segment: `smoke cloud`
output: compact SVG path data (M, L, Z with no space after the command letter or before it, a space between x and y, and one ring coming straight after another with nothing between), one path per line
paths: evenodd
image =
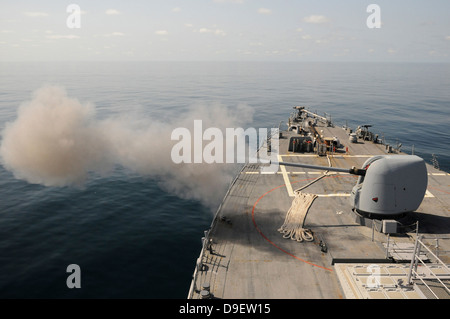
M224 131L228 127L242 127L252 121L253 112L251 108L245 105L229 108L219 104L194 106L187 114L183 114L168 123L142 117L132 117L125 114L100 120L96 119L96 108L90 103L81 104L77 99L68 97L63 87L47 86L35 91L32 100L23 104L19 107L16 120L6 124L2 137L0 153L4 167L12 172L16 178L47 186L82 186L92 172L106 176L118 166L122 166L140 175L157 179L164 189L183 198L200 200L204 205L215 208L222 198L237 169L235 164L204 163L198 164L175 164L171 159L171 150L177 141L171 141L171 132L178 127L186 127L192 132L194 119L202 119L204 127L216 127Z

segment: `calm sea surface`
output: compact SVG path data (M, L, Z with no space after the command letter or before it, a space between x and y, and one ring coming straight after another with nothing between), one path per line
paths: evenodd
M432 154L436 155L442 170L450 171L450 64L304 63L174 62L85 63L0 63L0 129L16 119L18 106L31 99L32 92L47 84L63 85L70 97L95 104L99 119L136 110L157 119L161 123L199 103L210 105L218 103L228 107L244 104L255 110L251 127L272 127L288 117L294 105L305 105L320 112L327 112L338 125L348 124L352 128L362 124L373 124L372 131L384 137L392 144L402 143L402 150L410 154L413 144L416 153L430 163ZM201 248L201 238L212 221L214 210L193 199L182 199L162 189L158 180L118 168L107 176L92 176L82 188L64 187L47 187L16 179L12 173L0 165L0 298L186 298L195 264ZM81 289L68 289L66 267L75 263L81 267Z

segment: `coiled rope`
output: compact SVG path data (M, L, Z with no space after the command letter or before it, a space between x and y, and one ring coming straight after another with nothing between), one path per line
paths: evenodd
M283 234L283 238L294 240L298 242L306 241L310 242L314 240L314 236L311 230L304 228L304 223L309 209L313 202L318 196L314 194L302 193L301 191L328 175L328 170L324 174L305 185L299 188L294 191L295 196L291 206L286 215L284 223L278 230L279 232ZM331 166L331 162L329 156L327 157L330 168Z
M308 211L312 203L318 196L314 194L303 193L296 190L295 193L295 197L291 206L291 207L287 213L284 223L278 230L281 233L283 233L283 238L289 238L298 242L307 241L313 241L314 237L311 230L304 228L304 222Z

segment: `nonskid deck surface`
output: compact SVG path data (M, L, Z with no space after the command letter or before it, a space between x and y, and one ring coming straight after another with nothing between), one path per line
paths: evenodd
M385 246L388 241L387 235L375 230L379 226L375 223L362 225L351 210L349 195L357 179L354 175L321 171L285 166L280 166L277 172L267 173L261 171L261 164L247 164L236 179L215 217L196 266L188 298L202 298L202 290L210 290L210 297L233 299L257 299L324 298L328 299L343 298L423 298L424 294L401 283L406 282L405 267L409 267L410 261L393 259L395 245L405 247L406 251L414 246L415 229L389 238L390 248ZM345 147L329 156L319 156L313 153L295 153L287 151L290 137L296 134L292 132L284 132L280 142L279 161L347 168L361 167L366 160L375 155L386 155L385 145L360 140L356 143L348 143L348 132L342 128L318 124L318 129L323 131L324 137L337 137ZM428 176L428 191L419 209L409 217L414 221L419 220L419 232L431 238L448 236L450 231L450 199L449 174L438 170L427 164ZM317 195L310 207L305 219L305 228L310 228L314 235L313 241L299 242L284 238L279 229L283 224L295 195L295 190L309 184L302 192ZM374 270L369 265L380 265L376 270L384 280L375 287L366 284ZM439 250L450 251L450 240L441 240ZM444 256L444 263L450 263Z

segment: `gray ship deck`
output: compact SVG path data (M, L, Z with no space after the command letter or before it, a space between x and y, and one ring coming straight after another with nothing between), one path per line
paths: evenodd
M358 222L357 216L351 210L349 195L358 177L344 173L328 173L323 177L302 191L318 195L312 204L306 217L305 226L314 232L313 242L299 242L284 238L278 230L283 223L294 198L294 191L323 175L322 171L285 166L280 166L277 173L261 173L259 164L247 164L233 183L213 221L195 269L188 299L199 299L204 284L208 284L211 295L215 298L238 299L367 298L424 298L428 295L419 287L423 284L405 285L416 235L416 230L413 226L408 232L388 235L380 231L381 224L365 220ZM358 143L349 143L347 131L340 127L330 127L319 123L317 129L322 130L325 137L337 137L345 145L344 149L328 156L319 156L313 153L294 153L288 151L289 137L297 133L284 132L280 142L279 161L329 166L344 168L361 167L368 158L375 155L386 155L386 146L358 139ZM427 194L417 212L410 214L411 223L419 220L419 233L429 238L448 237L450 230L450 177L448 173L438 170L427 164L428 176ZM450 250L450 240L441 239L439 243L440 256L445 264L450 262L441 252ZM374 271L369 265L377 265L377 273L381 279L375 287L368 284ZM447 271L439 266L433 266L436 272L444 281L449 279ZM448 297L448 291L438 296ZM428 240L431 248L436 242Z

